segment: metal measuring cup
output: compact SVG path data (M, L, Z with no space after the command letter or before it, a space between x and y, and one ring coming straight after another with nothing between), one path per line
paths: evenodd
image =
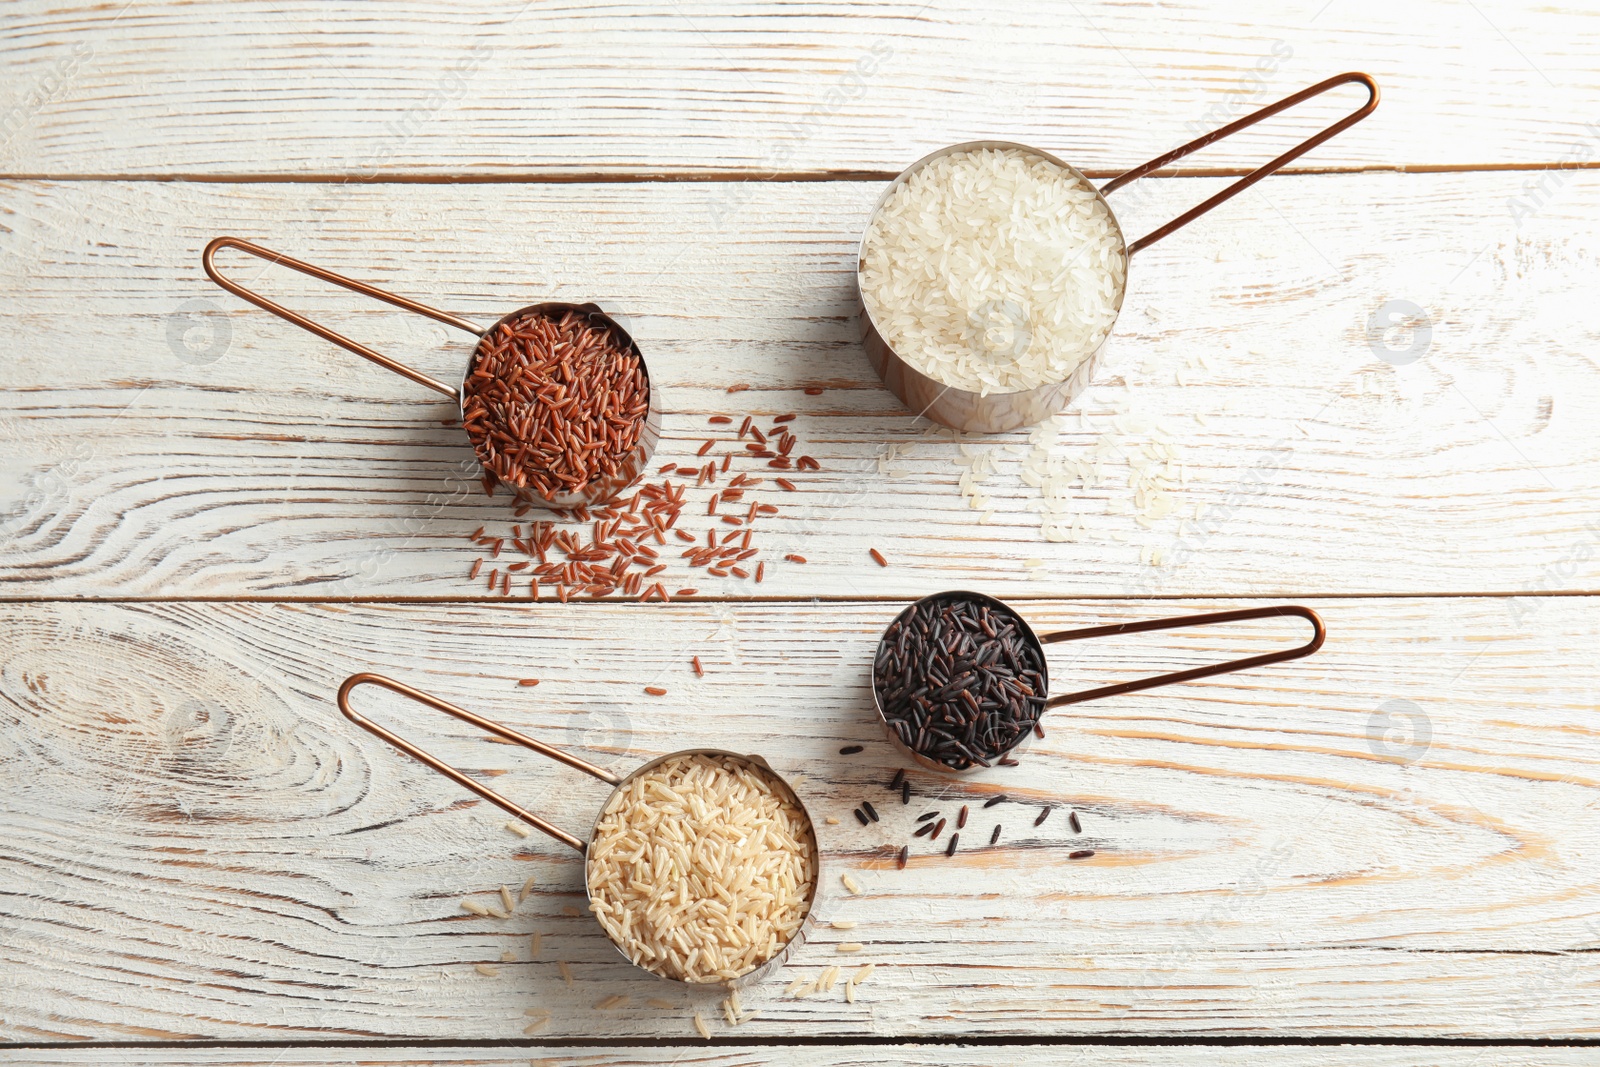
M806 941L815 926L814 911L822 876L820 852L811 815L793 788L761 757L708 748L684 749L652 759L621 778L580 758L390 678L372 673L358 673L347 678L338 690L337 704L348 719L434 770L447 777L584 856L586 898L589 902L588 856L601 820L617 793L634 778L673 758L702 755L731 759L756 768L800 811L811 847L814 876L805 915L798 930L776 954L752 970L727 982L693 982L661 974L633 961L596 918L596 922L622 957L652 976L694 988L720 987L741 988L758 982L778 968ZM600 808L587 839L582 841L515 803L405 739L354 711L350 704L351 693L364 683L378 686L432 708L596 778L614 787Z
M886 629L875 652L872 675L873 700L880 722L894 747L921 767L948 774L960 774L990 765L984 758L963 767L949 766L915 750L895 727L882 702L879 667L885 650L915 612L926 611L946 601L966 601L983 607L1013 623L1026 646L1035 654L1043 687L1040 717L1047 708L1073 704L1248 669L1311 655L1323 645L1327 633L1319 616L1311 608L1295 605L1280 605L1115 624L1054 632L1039 636L1014 609L992 596L964 590L953 590L925 596L902 611ZM1117 635L1281 616L1299 617L1311 623L1314 636L1305 644L1286 650L1050 697L1048 668L1043 645ZM1032 736L1042 736L1042 726L1023 732L1005 751L981 754L999 759L1021 749Z
M915 413L957 430L994 433L1034 424L1060 411L1095 377L1126 292L1126 267L1115 291L1112 322L1105 339L1062 381L1045 383L1029 390L983 394L941 382L919 371L891 348L867 308L861 276L865 266L866 243L887 201L899 187L928 163L949 155L983 149L1014 149L1042 158L1070 173L1084 187L1095 192L1129 258L1179 229L1363 119L1375 109L1379 101L1379 87L1368 73L1352 72L1335 76L1302 90L1115 177L1097 190L1080 171L1052 154L1022 144L990 140L969 142L940 149L916 161L891 182L876 204L859 246L856 282L860 330L869 361L887 388ZM1366 86L1369 98L1363 106L1131 244L1127 242L1106 195L1198 150L1306 100L1349 82Z
M270 250L241 238L223 236L210 241L202 253L203 270L218 286L295 325L383 367L455 400L464 423L465 384L483 354L485 339L504 323L529 316L556 317L572 311L586 317L591 325L605 330L637 358L648 387L648 411L641 426L638 441L616 474L597 478L575 491L549 497L507 485L516 498L538 500L554 510L605 504L633 484L646 471L660 436L660 409L655 385L639 349L631 335L597 305L548 302L527 306L502 317L486 329L471 321ZM466 366L459 387L453 387L321 325L222 275L213 261L217 250L232 248L424 316L478 336L480 340Z

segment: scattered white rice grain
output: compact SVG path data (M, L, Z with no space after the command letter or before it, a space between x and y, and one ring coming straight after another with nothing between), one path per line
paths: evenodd
M839 825L840 822L839 818L832 816L825 817L825 823L828 825Z
M853 894L860 894L862 891L858 883L848 874L841 875L841 881L846 890Z
M530 1007L524 1010L524 1015L528 1017L543 1017L548 1018L549 1014L546 1010L535 1007Z
M702 1015L698 1010L693 1013L693 1025L702 1038L706 1040L710 1040L712 1036Z
M503 884L498 888L504 911L508 917L515 909L515 905L510 890Z
M1030 558L1024 561L1024 568L1034 569L1039 568L1044 566L1044 561L1039 558Z
M526 1026L522 1032L526 1035L531 1035L539 1031L548 1026L550 1019L549 1015L545 1014L540 1018Z
M853 921L839 920L835 920L830 923L831 927L838 930L850 930L856 928L857 922Z
M577 918L581 917L581 911L577 906L568 904L562 907L562 915L572 918Z
M475 964L475 970L482 975L490 977L497 977L500 973L497 967L490 965L489 964Z
M845 986L845 998L848 1003L855 1003L855 984L854 979L849 979Z
M802 989L809 984L806 979L803 978L792 981L786 991L786 995L792 997L800 995Z
M573 977L568 963L562 960L558 965L560 974L565 984L571 987L574 983Z
M679 1005L674 1002L659 998L649 998L646 1002L647 1005L654 1008L666 1010L677 1008Z
M532 893L535 883L535 878L530 876L521 887L517 895L517 903L519 904L525 901L528 896Z
M626 1005L629 1001L629 996L624 994L616 994L603 999L594 1005L595 1010L611 1010Z
M860 952L864 946L860 943L846 942L848 943L841 943L836 946L836 951L840 953L853 953Z
M862 966L853 976L851 980L856 984L859 985L865 982L875 970L876 963L869 963Z
M825 968L817 983L818 992L831 992L838 979L840 968L836 965Z
M516 962L516 958L514 954L508 950L502 953L500 958L502 963L512 963Z
M505 825L505 829L523 838L530 837L532 833L531 829L518 822L512 821L508 821Z
M482 917L489 917L491 913L490 909L475 900L465 899L460 902L461 909L472 914Z
M541 932L536 932L531 935L531 958L537 961L542 949L542 942L543 936Z

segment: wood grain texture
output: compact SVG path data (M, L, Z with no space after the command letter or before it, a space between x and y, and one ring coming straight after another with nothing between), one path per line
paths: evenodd
M480 605L38 604L0 606L0 870L0 1040L519 1039L529 1005L552 1015L543 1037L691 1038L689 999L624 965L585 916L577 857L553 843L508 833L504 815L388 749L338 716L330 696L347 672L380 669L620 770L651 754L702 743L767 754L817 814L829 872L821 917L860 922L852 931L823 929L779 975L744 998L759 1015L727 1036L1372 1035L1514 1037L1593 1037L1599 948L1600 764L1594 753L1592 652L1600 630L1589 598L1540 598L1535 628L1517 624L1501 598L1354 599L1317 602L1332 637L1312 659L1055 712L1019 767L946 783L916 774L913 806L894 805L882 787L897 764L870 714L865 663L895 605L674 605L662 611L610 604L502 610ZM569 828L586 827L605 790L367 690L357 704ZM1057 685L1087 685L1264 650L1295 638L1285 627L1246 624L1216 632L1179 631L1067 648L1051 657ZM954 860L923 847L903 873L890 860L920 811L977 804L1002 789L1013 801L977 812ZM1028 617L1042 630L1224 607L1223 602L1032 603ZM836 962L879 964L854 1005L839 995L788 999L784 986ZM533 894L509 922L464 915L458 901L533 879ZM881 798L885 821L863 830L848 814L863 799ZM592 1005L618 992L633 998L628 1011L595 1012ZM996 821L1005 827L999 848L974 848ZM863 883L859 898L838 888L844 870ZM833 942L865 942L860 956L837 956ZM1042 827L1032 825L1041 803L1059 805ZM1080 812L1083 834L1068 831L1066 807Z
M440 7L417 0L387 0L344 12L308 1L245 6L221 0L106 4L10 4L0 19L0 45L10 54L0 101L0 166L7 175L348 175L362 180L399 174L488 176L896 171L940 145L997 137L1035 144L1095 170L1122 171L1296 89L1347 69L1372 71L1388 96L1377 116L1305 159L1308 166L1539 164L1600 158L1596 12L1579 5L1297 0L1289 4L1095 2L889 3L698 0L594 6L535 0L480 0ZM1253 167L1351 106L1348 98L1222 145L1194 161L1199 166Z
M787 1067L871 1067L887 1062L913 1067L982 1067L999 1062L1022 1064L1070 1064L1076 1067L1158 1067L1226 1062L1252 1067L1332 1067L1345 1064L1378 1067L1476 1067L1489 1063L1525 1067L1559 1067L1593 1063L1592 1048L1404 1048L1373 1046L1288 1047L1282 1046L1103 1047L1047 1045L1008 1045L1004 1049L903 1045L841 1047L720 1046L705 1049L674 1047L618 1047L602 1049L554 1046L491 1049L481 1047L336 1050L326 1049L247 1050L163 1048L158 1051L95 1048L31 1050L0 1054L0 1061L15 1067L74 1067L81 1064L133 1067L325 1067L358 1061L373 1067L559 1067L628 1067L667 1064L689 1067L756 1067L769 1064Z
M0 188L4 211L0 385L0 587L8 597L472 597L473 530L510 531L508 510L472 485L473 462L447 402L216 290L199 272L198 253L209 236L232 231L486 321L540 298L593 299L626 313L663 391L665 436L656 462L692 461L714 414L798 412L797 434L824 466L793 493L760 492L783 513L761 524L767 582L718 581L675 568L667 580L715 596L909 595L969 583L1013 595L1151 595L1592 591L1598 586L1591 504L1600 485L1600 382L1593 373L1600 175L1574 174L1531 218L1513 219L1505 205L1523 180L1515 174L1290 176L1272 180L1140 256L1105 370L1065 417L1051 454L1072 462L1117 439L1099 484L1069 490L1085 531L1081 542L1047 543L1041 532L1038 491L1023 484L1024 432L958 443L935 437L878 384L857 341L851 272L857 239L880 183L563 185L470 187L15 183ZM467 335L234 258L228 268L344 331L449 379L465 364ZM1173 514L1141 526L1124 454L1144 447L1164 431L1186 471ZM1133 230L1198 200L1214 181L1159 180L1127 210ZM956 490L962 451L993 453L989 523ZM1386 335L1371 322L1395 301L1414 303L1427 325ZM710 205L738 195L738 219L720 231L704 225ZM689 530L701 537L710 489L691 495ZM873 545L894 564L871 566Z

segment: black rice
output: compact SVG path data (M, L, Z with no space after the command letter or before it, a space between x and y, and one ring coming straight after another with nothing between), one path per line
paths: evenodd
M897 868L903 870L907 866L909 853L909 846L902 846L897 855Z
M896 791L905 783L905 770L902 768L897 770L891 782L887 788L891 791Z
M914 833L913 837L921 837L930 834L935 828L934 824L930 823L926 823Z
M1053 810L1053 806L1047 805L1041 810L1034 823L1036 827L1042 824L1049 816Z
M963 805L959 811L956 826L958 830L965 827L969 813L969 806Z
M952 769L962 770L1003 760L1037 723L1047 699L1043 662L1021 619L998 602L952 593L911 605L891 624L878 645L873 672L877 698L892 729L904 745Z
M997 823L993 829L990 841L991 846L995 845L999 840L1001 832L1001 826Z
M908 805L911 798L911 788L909 780L901 781L901 797L903 805Z
M863 752L864 746L860 745L847 745L839 749L839 755L851 755Z
M937 811L930 811L917 817L916 822L921 823L937 817L938 813Z
M869 801L864 801L861 807L872 822L876 822L880 821L879 815Z
M1073 860L1090 858L1096 854L1094 849L1084 849L1075 851L1069 854L1069 859Z
M956 852L959 839L959 833L953 833L945 851L946 856L953 856Z
M1069 825L1074 833L1082 833L1082 827L1077 813L1073 811L1069 813Z
M999 794L992 797L985 802L983 806L986 809L997 805L1006 801L1008 798L1006 794Z
M862 826L867 826L871 821L861 808L854 809L853 813Z

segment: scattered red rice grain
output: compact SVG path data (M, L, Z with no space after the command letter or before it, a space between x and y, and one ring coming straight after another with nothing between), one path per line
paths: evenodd
M824 387L812 386L813 387L808 387L803 390L804 394L808 396L821 396L825 391Z
M868 553L874 561L881 567L888 567L888 562L884 556L875 548L871 548Z
M775 479L777 485L781 488L787 491L796 491L796 487L793 482L781 477Z
M764 578L764 572L765 564L763 560L757 564L757 567L755 573L755 581L760 584Z
M784 557L787 561L799 564L804 564L807 562L806 558L798 554L791 553Z
M741 425L737 436L741 439L748 433L752 425L753 421L750 416L746 416Z
M658 473L662 475L671 473L677 470L677 463L669 463L659 468Z
M691 658L692 667L698 677L703 677L705 672L700 659L697 655Z
M797 417L795 413L787 413L778 416L773 419L775 424L782 424L792 421Z
M820 470L821 468L817 460L809 456L801 455L796 462L796 469L801 470Z
M731 417L722 415L713 415L708 420L711 425L724 425L732 423Z
M697 451L697 456L704 457L715 445L715 440L706 440Z
M531 687L539 685L540 680L536 678L525 678L518 681L518 685L522 687Z
M727 393L731 394L745 391L751 388L748 384L741 383L730 386L726 390Z
M741 579L745 579L749 577L749 572L739 567L735 566L728 569L733 576Z
M474 580L478 577L484 562L484 558L480 557L475 560L472 566L469 576L469 580Z
M643 691L647 694L655 696L663 696L667 694L667 688L656 686L646 686Z

